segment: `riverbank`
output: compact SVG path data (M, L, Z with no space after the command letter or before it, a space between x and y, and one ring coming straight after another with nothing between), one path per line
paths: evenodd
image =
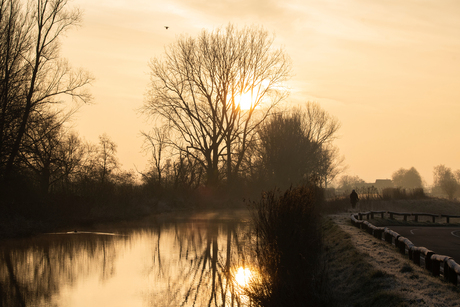
M169 219L209 219L211 214L218 219L248 219L249 213L247 204L240 202L223 203L221 202L209 203L205 206L187 206L182 202L160 202L154 206L134 206L121 210L117 207L115 211L109 207L101 207L87 215L71 214L65 214L58 210L54 211L48 209L46 213L42 212L38 215L27 215L13 214L0 216L0 239L27 237L42 233L66 231L77 229L93 229L103 225L108 225L116 223L123 223L135 225L140 225L144 223L151 223L155 221L165 221Z
M460 288L445 282L440 278L434 277L428 272L412 263L407 257L400 255L394 247L351 225L349 214L343 214L331 215L325 218L323 229L324 235L325 261L328 265L329 286L333 294L338 306L436 306L441 307L460 306Z

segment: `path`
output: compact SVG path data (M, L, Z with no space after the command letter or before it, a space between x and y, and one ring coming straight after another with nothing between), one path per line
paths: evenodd
M406 226L392 226L388 227L401 235L409 239L414 245L427 248L438 254L445 255L454 258L455 262L460 262L460 227L428 227Z

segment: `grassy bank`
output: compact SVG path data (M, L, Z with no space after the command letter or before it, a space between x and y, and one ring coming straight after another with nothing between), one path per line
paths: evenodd
M380 306L384 307L389 306L404 306L405 302L401 296L391 291L392 285L395 281L394 277L372 267L368 262L365 255L358 252L352 243L350 235L343 231L331 220L326 217L323 221L323 238L324 250L323 257L324 265L327 270L328 281L328 287L332 291L328 294L332 297L331 302L334 304L328 306L372 306L376 307Z
M396 281L396 277L374 267L369 263L368 255L359 252L353 244L351 236L329 218L321 217L320 208L324 204L321 194L314 186L291 189L283 193L270 192L260 201L255 203L253 221L256 241L255 243L254 262L260 274L245 294L251 299L252 305L261 307L278 306L406 306L407 300L392 288Z

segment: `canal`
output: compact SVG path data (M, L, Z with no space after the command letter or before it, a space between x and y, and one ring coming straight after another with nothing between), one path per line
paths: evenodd
M42 234L29 238L2 240L0 247L0 292L3 306L70 306L74 307L129 306L245 306L247 302L237 289L246 283L245 272L250 273L248 267L251 241L249 211L242 210L233 212L206 212L190 214L180 213L156 216L137 222L94 226L87 229L70 229L59 232Z

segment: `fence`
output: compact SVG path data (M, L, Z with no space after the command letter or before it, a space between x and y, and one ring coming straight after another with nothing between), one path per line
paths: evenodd
M414 220L417 221L419 216L431 216L434 222L436 217L445 218L448 224L450 218L459 218L460 216L444 215L437 215L425 213L403 213L380 211L369 211L369 212L354 214L351 215L351 221L353 225L366 231L370 234L377 238L385 241L395 246L401 254L406 255L416 264L431 272L435 276L443 276L445 280L456 285L460 284L460 266L450 256L436 254L432 251L424 247L417 247L408 239L400 235L396 232L387 227L376 227L368 221L363 220L363 216L373 219L376 214L380 214L383 219L385 214L389 214L391 219L395 215L404 216L405 222L409 216L414 216Z

